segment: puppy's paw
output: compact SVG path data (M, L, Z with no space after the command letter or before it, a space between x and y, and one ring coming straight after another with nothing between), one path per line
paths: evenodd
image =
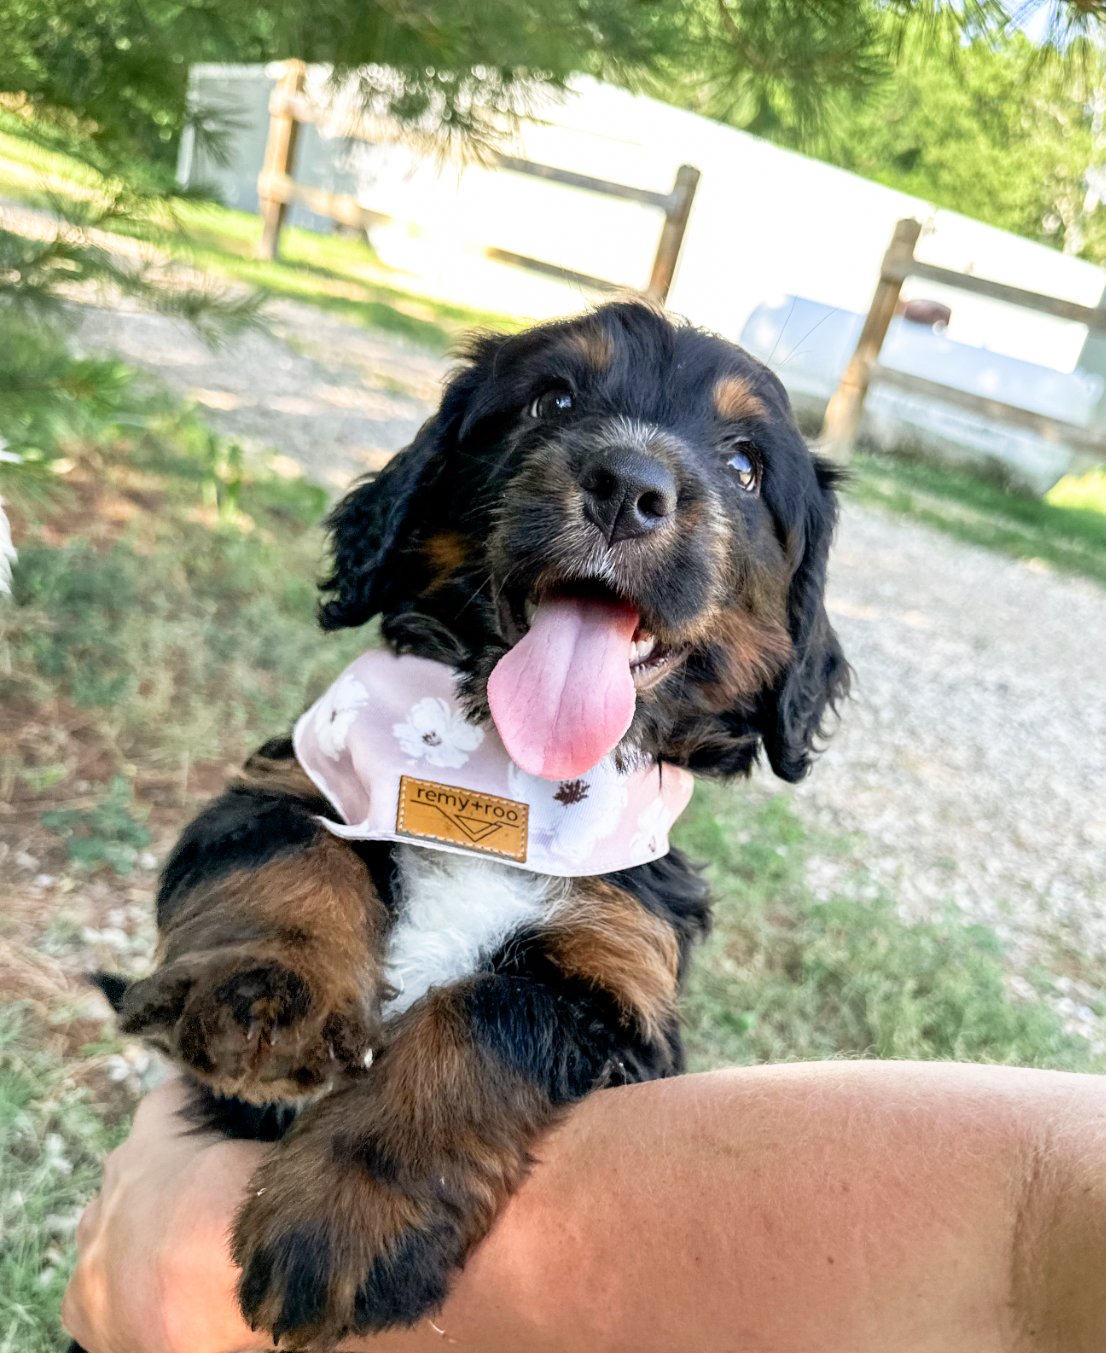
M348 996L329 994L304 965L297 967L282 957L233 949L187 955L130 986L123 997L120 1025L124 1032L143 1035L216 1092L255 1103L296 1100L324 1086L341 1070L361 1067L371 1051L375 1029L363 1004Z
M413 1324L443 1303L452 1275L472 1242L469 1200L442 1175L414 1178L365 1139L351 1152L342 1140L308 1130L294 1132L254 1177L249 1198L237 1218L232 1253L242 1272L237 1295L247 1322L288 1349L328 1353L345 1337Z

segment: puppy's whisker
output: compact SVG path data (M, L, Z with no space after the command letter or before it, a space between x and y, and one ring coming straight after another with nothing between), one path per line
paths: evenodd
M494 576L490 571L483 582L476 586L471 594L462 604L458 609L456 614L459 616L471 605L479 599L480 595L484 592L485 588L489 588L494 583ZM493 597L493 602L498 603L498 597Z

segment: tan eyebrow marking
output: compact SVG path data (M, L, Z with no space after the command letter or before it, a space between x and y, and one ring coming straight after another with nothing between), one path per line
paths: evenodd
M745 418L764 418L768 412L763 401L755 392L752 382L746 377L731 375L721 378L714 387L713 396L714 407L719 415L725 419L734 420Z
M577 330L570 335L569 342L584 359L598 372L607 368L613 360L614 352L614 343L607 331L598 324L592 324Z

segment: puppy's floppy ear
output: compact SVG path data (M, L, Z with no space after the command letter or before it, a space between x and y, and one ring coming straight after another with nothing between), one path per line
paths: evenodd
M841 476L831 465L814 457L817 490L807 505L798 546L803 552L789 589L789 626L795 654L766 699L762 712L761 731L765 751L774 772L782 779L793 782L803 778L809 770L826 713L848 694L850 671L824 606L827 560L837 514L835 486Z
M413 502L420 490L429 487L440 469L443 447L438 415L425 423L410 446L395 455L380 472L356 487L337 504L326 521L331 538L333 562L331 573L319 584L322 591L331 596L319 606L319 619L323 629L331 630L363 624L387 606L389 589L396 581L386 567L407 530Z
M325 523L330 533L333 564L330 574L319 584L322 592L329 595L319 606L319 621L325 631L361 625L389 607L404 583L404 569L391 567L417 526L415 506L420 496L432 489L448 457L478 378L473 366L463 367L447 384L438 412L423 425L412 443L389 461L383 470L357 485L333 510Z

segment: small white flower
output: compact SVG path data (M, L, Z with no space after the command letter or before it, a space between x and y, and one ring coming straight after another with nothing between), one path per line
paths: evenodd
M346 749L348 735L359 711L370 700L370 693L363 683L355 677L347 674L335 683L320 702L315 714L313 724L319 750L329 758L337 760Z
M13 566L18 557L12 538L10 523L3 506L3 499L0 497L0 594L10 594Z
M462 713L452 708L444 699L426 696L411 708L407 722L393 724L393 732L405 755L414 759L424 760L435 766L457 768L466 764L470 754L480 746L484 739L483 730L467 721Z
M106 1065L108 1077L113 1082L117 1083L127 1080L133 1070L126 1058L118 1054L113 1054L108 1059Z
M106 1068L108 1079L115 1083L123 1086L137 1097L157 1082L157 1065L149 1052L137 1045L128 1045L121 1054L113 1054L107 1059Z
M73 1164L64 1154L65 1143L59 1133L48 1133L44 1139L44 1163L49 1170L66 1175L72 1173Z
M124 930L117 926L108 925L100 929L88 927L83 928L81 934L82 941L89 946L105 946L121 954L128 953L132 946L131 936Z
M79 1207L68 1213L53 1213L46 1216L43 1221L43 1230L55 1235L68 1236L75 1232L82 1211Z

